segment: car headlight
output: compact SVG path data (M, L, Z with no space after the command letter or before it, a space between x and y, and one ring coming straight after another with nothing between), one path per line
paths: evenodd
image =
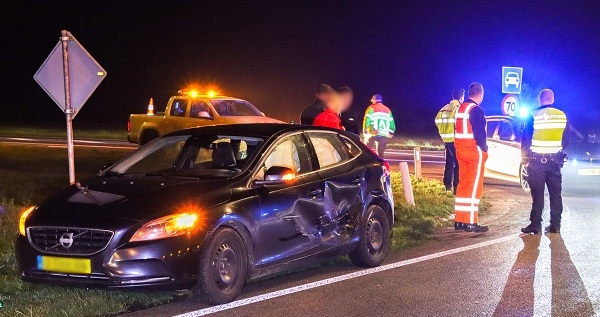
M183 213L179 214L171 215L156 219L145 224L137 230L130 240L130 242L154 240L178 236L183 235L188 233L198 226L199 222L199 218L197 214L189 213Z
M19 224L18 229L19 227L19 232L22 236L26 236L26 228L25 224L26 220L31 213L31 212L35 210L37 206L32 206L23 210L20 217L19 222Z

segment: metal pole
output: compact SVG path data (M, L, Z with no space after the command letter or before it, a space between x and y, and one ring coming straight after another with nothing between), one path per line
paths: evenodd
M414 159L415 177L418 179L422 178L422 169L421 160L422 162L421 156L421 152L420 147L415 147L414 150Z
M71 105L70 83L69 72L68 47L69 36L67 30L61 30L61 39L63 58L64 85L65 89L65 108L67 131L67 143L68 155L69 177L70 184L75 184L74 152L73 143L73 132L72 128L73 112Z

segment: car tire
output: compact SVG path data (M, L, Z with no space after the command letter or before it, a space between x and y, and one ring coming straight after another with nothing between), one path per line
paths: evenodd
M222 304L230 302L236 299L241 292L245 284L247 275L248 263L247 251L241 236L232 228L228 227L224 227L217 230L207 242L206 246L201 253L199 276L198 284L193 289L194 294L207 304Z
M361 224L359 246L348 255L353 264L360 267L377 267L384 261L388 254L390 249L390 225L385 212L380 206L372 205L367 210L366 215L363 219Z
M521 186L524 191L524 192L529 193L530 191L530 189L529 184L527 179L528 175L527 169L525 165L521 164L519 168L519 178Z

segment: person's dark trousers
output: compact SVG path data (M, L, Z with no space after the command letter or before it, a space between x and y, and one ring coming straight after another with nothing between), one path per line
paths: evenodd
M456 155L456 150L454 142L445 142L445 164L443 182L447 190L457 189L459 178L459 166L458 161Z
M531 192L532 200L532 207L530 215L531 224L541 227L542 221L542 212L544 208L544 198L545 188L547 185L550 199L550 224L560 229L561 221L561 216L563 208L561 192L562 188L562 183L561 166L557 163L549 159L544 164L540 159L530 160L527 168L528 176L528 181Z
M369 137L368 145L371 149L377 153L381 158L383 158L388 139L387 137L383 136L374 136L370 138Z

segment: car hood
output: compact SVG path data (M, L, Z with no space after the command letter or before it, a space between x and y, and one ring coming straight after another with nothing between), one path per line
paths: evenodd
M229 179L196 180L189 179L131 178L107 177L97 176L68 187L55 195L47 201L40 205L31 217L32 221L46 219L55 219L63 217L70 219L82 218L113 219L127 219L137 221L146 221L174 213L183 212L186 207L205 208L229 201L233 181Z

